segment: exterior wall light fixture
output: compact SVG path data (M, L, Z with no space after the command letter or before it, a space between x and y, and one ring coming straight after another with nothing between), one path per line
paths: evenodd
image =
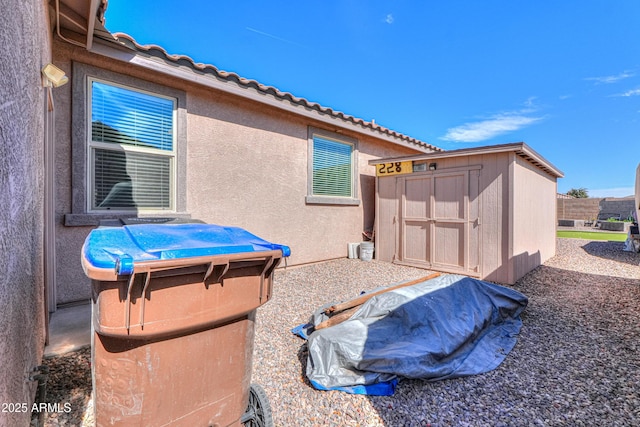
M50 63L42 68L43 82L43 86L48 87L58 87L66 84L69 80L65 73L61 69Z
M428 169L431 171L435 171L437 168L437 163L429 163Z
M68 83L69 79L61 69L50 63L43 67L41 71L43 80L43 87L47 88L48 110L53 112L54 106L52 91L52 88L61 86Z

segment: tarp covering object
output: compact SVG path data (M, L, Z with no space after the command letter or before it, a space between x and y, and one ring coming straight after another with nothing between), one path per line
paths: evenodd
M348 321L324 329L314 330L314 326L329 318L322 312L329 304L318 309L308 324L295 327L293 332L308 340L307 376L315 388L325 390L340 390L355 394L392 395L399 379L407 378L433 381L483 373L496 369L515 345L522 323L519 316L528 303L527 297L512 289L461 275L443 275L428 281L374 296L361 306Z

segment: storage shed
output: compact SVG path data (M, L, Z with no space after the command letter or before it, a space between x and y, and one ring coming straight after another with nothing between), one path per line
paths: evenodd
M511 284L554 255L556 248L556 206L557 178L563 177L563 173L524 143L514 143L401 157L371 160L376 169L376 222L375 227L376 259L442 271L460 273L499 283Z

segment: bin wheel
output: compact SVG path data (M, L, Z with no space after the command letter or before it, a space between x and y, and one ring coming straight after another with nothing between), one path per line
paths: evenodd
M274 426L271 408L269 402L267 394L261 386L257 384L251 384L249 392L249 401L247 409L241 420L245 427L272 427Z

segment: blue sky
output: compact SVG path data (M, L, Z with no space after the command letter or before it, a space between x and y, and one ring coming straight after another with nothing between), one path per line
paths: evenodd
M453 0L449 1L405 0L392 1L366 0L283 1L109 0L105 24L110 31L128 33L140 44L159 44L171 54L181 54L320 104L401 132L447 150L524 141L566 174L558 183L560 193L573 188L587 188L591 197L620 197L634 194L635 171L640 161L640 0L540 0Z

